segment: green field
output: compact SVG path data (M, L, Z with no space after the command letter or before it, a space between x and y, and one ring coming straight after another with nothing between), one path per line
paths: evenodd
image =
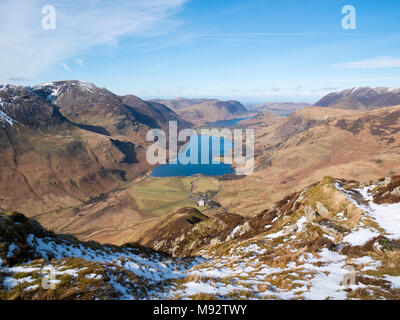
M189 198L199 192L215 191L219 189L219 184L217 180L213 178L200 176L195 176L193 177L179 177L157 178L150 178L143 182L136 185L129 190L129 194L134 200L139 211L145 213L150 213L159 216L167 214L174 210L184 207L190 206L192 207L197 205ZM192 189L193 193L190 192Z

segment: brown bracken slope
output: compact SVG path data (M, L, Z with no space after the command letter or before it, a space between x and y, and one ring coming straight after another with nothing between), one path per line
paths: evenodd
M229 210L243 214L252 215L286 195L297 191L327 175L348 179L354 179L362 181L373 179L399 172L400 164L399 152L400 148L400 106L366 112L318 107L312 107L300 110L272 125L264 124L248 125L255 129L255 142L256 164L255 173L242 179L231 181L222 181L222 190L215 199Z
M191 125L165 106L153 103L149 104L133 96L120 97L105 89L81 81L61 81L33 87L23 87L8 85L0 86L0 209L4 211L18 210L29 217L34 217L46 226L61 231L74 223L73 232L80 233L84 231L90 233L101 230L113 230L117 227L137 222L141 216L133 210L126 210L129 205L125 197L119 196L118 191L147 173L151 168L145 158L146 148L149 143L145 140L147 131L153 128L167 128L170 120L177 121L180 127L186 127Z

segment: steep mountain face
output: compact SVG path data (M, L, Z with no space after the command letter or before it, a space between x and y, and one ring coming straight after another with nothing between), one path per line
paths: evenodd
M344 109L367 110L372 110L384 107L400 105L400 89L382 88L359 87L338 92L331 93L324 97L315 104L315 106L320 106Z
M221 191L215 198L224 208L244 215L251 214L261 210L266 203L271 204L287 194L303 188L326 175L336 176L341 178L361 180L374 179L387 175L397 173L400 167L398 152L400 145L400 107L390 107L367 112L317 107L312 107L301 110L273 125L264 125L252 126L255 130L255 172L251 175L239 180L221 181Z
M152 246L163 246L168 251L183 258L178 258L135 244L127 244L121 247L80 242L73 237L57 235L44 229L37 223L19 214L0 214L0 298L6 299L212 299L400 299L400 176L391 176L374 182L363 183L328 177L284 198L252 218L241 217L227 213L213 217L206 217L193 208L184 208L172 215L156 228L158 239L152 238ZM170 246L162 245L167 241ZM173 232L166 232L169 227Z
M310 104L306 103L265 103L263 104L259 104L253 105L249 108L251 111L260 112L264 111L271 112L277 115L282 116L287 116L296 111L300 109L305 108L310 106Z
M46 215L58 212L58 221L64 221L66 225L79 218L79 207L85 206L94 199L104 198L111 191L124 186L137 177L147 172L151 167L145 159L146 143L146 133L152 128L167 128L170 120L178 121L179 126L191 126L171 110L163 105L146 103L138 98L119 97L105 89L79 81L61 81L33 87L22 87L7 85L0 87L0 149L2 155L0 159L0 209L5 210L17 210L29 216ZM103 215L99 214L88 222L88 227L101 228L95 222Z
M184 119L190 122L197 123L211 122L221 120L227 120L250 116L251 114L239 101L222 101L214 99L191 99L177 98L179 99L165 100L152 100L155 102L161 103L172 109Z
M126 96L122 97L118 96L104 88L98 88L92 84L79 81L59 81L52 83L34 87L34 92L52 102L61 113L76 125L88 130L107 135L119 135L134 139L142 138L144 129L153 128L166 128L168 125L168 121L178 121L180 127L186 127L191 125L184 121L170 109L160 104L148 103L135 96Z
M65 117L75 124L82 126L86 126L87 129L91 128L98 133L108 135L113 134L134 135L139 129L139 123L136 119L123 104L117 96L105 89L98 88L91 84L78 81L60 81L34 87L35 93L44 97L55 105Z
M0 85L0 121L4 127L12 125L14 123L18 123L33 129L38 129L61 124L66 121L61 114L45 99L39 95L37 95L29 88L20 87L12 85Z
M177 121L179 127L184 128L190 127L191 123L184 120L179 116L172 110L166 106L160 103L150 101L146 102L137 97L132 95L131 95L121 97L121 101L129 108L136 118L143 123L147 124L150 128L166 128L169 121Z

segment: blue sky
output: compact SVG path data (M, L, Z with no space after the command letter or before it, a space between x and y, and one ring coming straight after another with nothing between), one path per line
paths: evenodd
M400 87L400 0L371 1L361 0L338 1L334 0L212 0L133 0L86 0L80 1L46 0L1 0L0 8L0 81L33 84L64 79L76 79L88 81L119 94L134 94L142 98L207 97L239 100L245 102L290 101L314 102L328 92L358 86L381 86ZM57 30L41 30L41 8L47 4L54 5L57 15ZM340 22L344 16L341 12L343 5L353 5L356 10L356 30L344 30Z

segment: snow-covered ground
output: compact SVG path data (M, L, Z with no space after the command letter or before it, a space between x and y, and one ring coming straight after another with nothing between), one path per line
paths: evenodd
M118 249L112 246L107 246L97 249L78 243L46 237L41 238L29 233L26 242L30 248L34 249L37 255L45 259L46 263L30 263L30 261L15 267L2 266L4 261L0 260L0 271L6 275L3 281L3 286L9 290L25 283L24 290L34 290L39 285L36 278L32 278L30 274L40 274L44 277L49 274L53 277L49 284L60 284L60 277L69 276L72 280L78 277L86 268L70 267L66 259L71 258L77 259L81 258L95 266L101 266L102 270L109 270L108 275L109 281L116 291L121 294L120 299L137 299L138 295L133 284L126 283L127 279L122 279L115 275L119 268L128 272L138 277L150 286L154 286L156 289L146 291L142 298L150 297L158 299L169 296L167 284L157 287L160 282L165 283L169 281L185 278L189 269L203 260L199 259L172 259L154 252L145 255L141 249L126 247ZM8 248L7 258L12 258L20 249L17 244L11 243ZM91 280L101 279L103 275L92 272L84 277Z
M373 202L373 196L371 192L377 185L368 186L358 189L353 189L361 195L366 204L360 203L353 197L352 193L340 187L337 182L336 186L347 198L350 201L356 206L360 208L364 213L375 221L386 233L386 237L392 239L400 239L400 203L386 204L377 204ZM377 231L371 229L368 231L364 230L363 232L358 234L358 241L361 241L362 236L366 241L376 236Z
M291 216L280 216L264 231L253 238L238 238L242 225L233 229L229 236L230 240L205 248L197 254L200 258L188 260L168 257L154 252L147 254L133 248L118 248L107 246L96 249L81 243L64 241L56 241L52 238L42 238L29 234L25 242L40 256L48 261L54 258L58 261L68 258L81 258L88 262L98 264L110 271L120 268L146 281L147 285L146 294L138 295L133 292L134 288L112 271L107 273L108 282L120 295L120 299L177 299L189 299L200 294L222 299L346 299L358 298L354 292L368 293L373 298L400 297L400 275L392 271L388 273L384 269L386 261L379 254L351 247L362 246L372 239L384 234L389 239L400 238L400 204L379 205L372 202L371 187L349 190L343 189L338 182L335 186L347 198L349 207L353 205L362 210L361 216L356 224L349 225L348 211L342 211L331 217L332 224L343 224L343 231L336 235L329 232L329 224L307 221L306 217L299 211ZM35 290L38 285L31 276L31 272L41 272L44 266L26 265L9 268L3 267L0 259L0 271L7 273L2 285L10 289L23 285L26 290ZM70 267L49 262L45 266L55 277L52 283L57 285L59 276L79 277L85 271L85 267ZM91 270L86 270L85 278L89 280L104 280L103 275ZM19 249L17 244L11 242L6 255L12 257ZM350 256L343 248L357 249Z
M255 244L250 244L246 246L240 246L231 251L229 256L216 259L214 255L207 256L206 252L202 253L210 260L193 268L190 274L194 279L177 288L173 295L180 297L189 297L196 294L208 294L222 298L232 297L237 298L248 298L257 299L264 298L287 299L347 299L347 288L356 289L364 285L350 282L346 286L343 281L353 275L354 271L351 265L360 265L370 268L367 270L375 270L380 264L368 257L350 260L344 255L324 248L315 256L306 252L300 256L299 261L287 263L285 267L272 267L260 260L266 250Z
M162 256L157 254L149 258L145 258L126 249L121 252L111 250L94 250L88 247L84 247L80 244L78 247L68 243L58 244L50 239L44 239L38 238L31 234L27 239L27 243L33 247L37 252L47 260L50 254L57 259L61 259L71 257L84 259L88 261L99 263L113 263L139 276L147 279L152 282L155 282L163 280L180 278L184 276L180 269L181 265L176 262L172 262L167 259L163 259Z
M12 127L13 123L13 119L7 115L7 114L0 110L0 122L11 125ZM2 106L2 104L4 103L0 102L0 106Z
M352 245L353 246L359 246L363 245L371 239L372 239L380 234L378 232L372 229L360 228L357 230L352 232L343 238L343 241L348 243Z

